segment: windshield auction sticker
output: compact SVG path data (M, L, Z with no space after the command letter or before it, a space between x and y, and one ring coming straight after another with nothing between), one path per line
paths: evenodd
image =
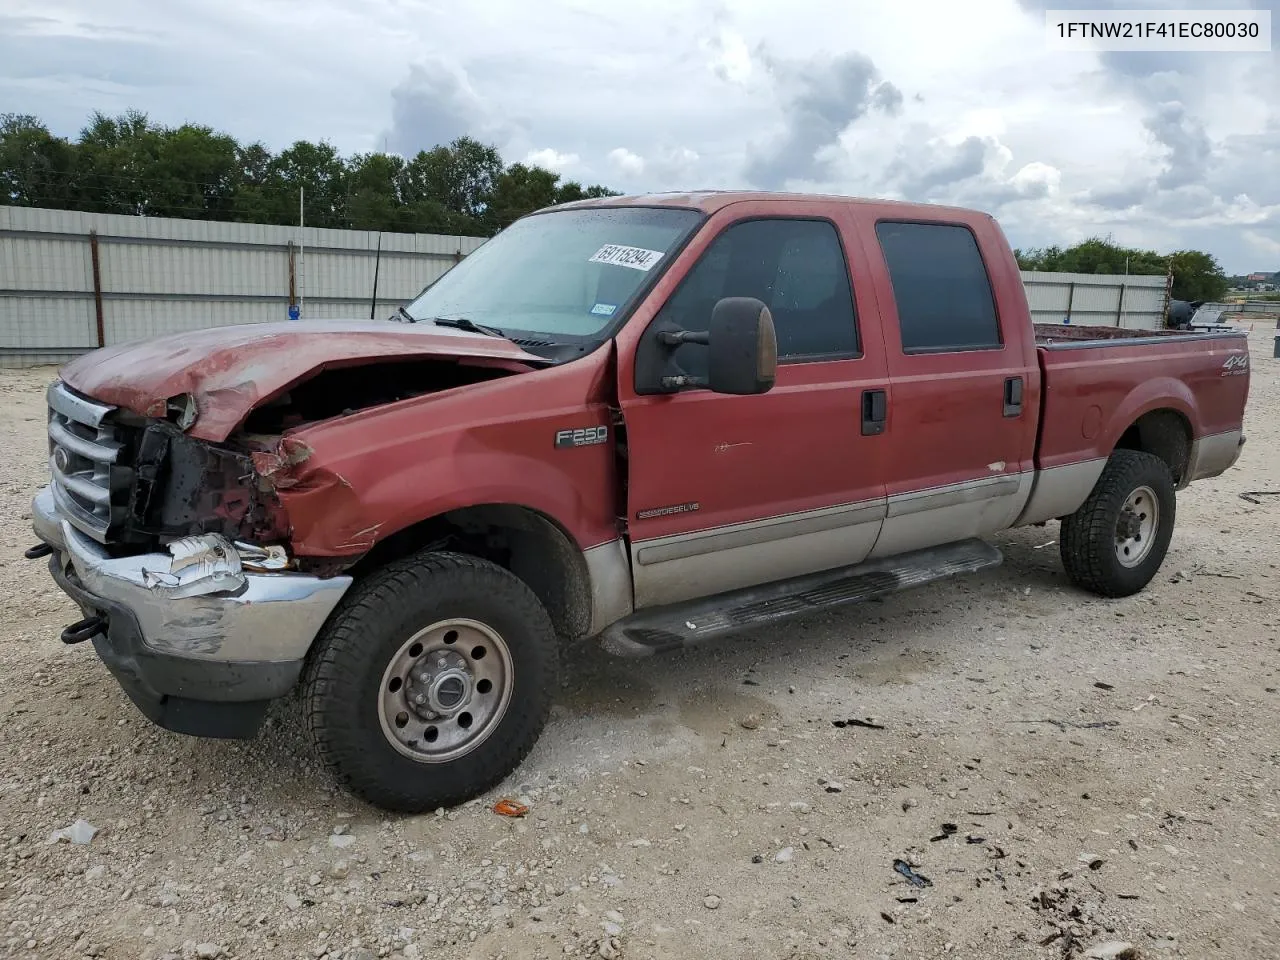
M587 261L627 267L647 272L663 257L662 251L657 251L635 247L605 244Z

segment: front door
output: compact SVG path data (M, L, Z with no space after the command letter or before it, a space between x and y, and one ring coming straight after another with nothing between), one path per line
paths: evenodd
M883 350L878 330L860 339L856 315L873 310L871 297L853 288L841 228L816 204L811 218L790 202L786 218L769 217L770 202L734 204L720 211L672 267L676 273L688 271L646 326L642 317L634 335L619 339L619 388L629 456L627 503L636 608L667 604L855 563L866 557L877 539L886 509L881 477L882 437L862 435L862 393L887 386ZM779 363L775 387L765 395L741 397L691 390L675 394L641 395L636 392L633 355L639 337L652 335L654 325L670 321L687 330L706 330L714 303L729 296L754 296L770 307L778 337ZM678 347L676 360L689 376L705 375L706 347L688 344Z

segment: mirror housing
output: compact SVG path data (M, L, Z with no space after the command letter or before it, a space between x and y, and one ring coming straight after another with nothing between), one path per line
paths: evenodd
M704 332L669 330L657 334L657 342L669 350L684 344L701 344L708 348L708 376L704 379L681 375L661 376L662 391L675 391L692 388L730 395L752 395L765 393L773 387L776 377L777 355L776 335L771 314L767 306L757 298L733 297L719 300L713 310L708 330Z
M751 395L765 393L773 387L776 378L777 352L776 334L771 314L767 306L758 299L746 297L720 299L713 310L708 333L708 388L714 392L733 395Z

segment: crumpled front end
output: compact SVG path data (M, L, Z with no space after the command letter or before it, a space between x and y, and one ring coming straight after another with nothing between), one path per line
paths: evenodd
M33 500L33 527L41 542L28 556L47 555L54 580L80 606L85 617L62 633L65 643L92 640L96 651L138 707L154 721L171 730L207 736L250 736L257 730L270 700L287 694L296 683L313 640L352 582L349 576L316 577L296 570L287 551L288 522L270 481L255 470L253 453L189 438L173 423L151 420L84 398L56 382L49 390L50 483Z
M220 446L186 436L178 425L162 420L150 419L82 397L57 380L48 390L51 489L58 509L75 528L98 543L134 547L152 547L165 540L215 532L227 538L267 542L288 537L288 522L272 484L255 471L252 451Z

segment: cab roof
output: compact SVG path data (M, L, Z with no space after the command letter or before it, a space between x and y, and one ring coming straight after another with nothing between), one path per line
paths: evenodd
M816 202L837 205L868 205L894 209L898 215L904 215L908 210L915 209L934 217L944 213L987 216L982 211L933 204L875 198L862 198L836 195L783 192L727 190L699 190L666 192L586 199L544 208L540 211L624 206L665 207L696 209L709 215L731 204L742 202Z

